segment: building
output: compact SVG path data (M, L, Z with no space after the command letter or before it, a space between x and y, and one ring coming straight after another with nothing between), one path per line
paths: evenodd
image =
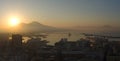
M22 35L17 34L13 34L12 37L12 45L15 46L22 46Z
M6 53L7 48L6 48L8 45L9 39L9 35L7 34L0 34L0 53L1 51L0 55L4 54L5 51Z
M0 34L0 47L2 47L6 45L7 43L8 45L9 35L7 34Z
M60 41L55 43L55 46L58 51L59 49L62 50L68 50L68 42L67 38L61 38L61 40Z
M74 51L80 51L85 49L86 50L87 48L87 51L89 47L90 49L90 44L89 40L82 39L75 41L69 41L65 38L62 38L60 41L55 43L56 48L60 48L61 50Z
M0 34L0 41L8 41L9 39L9 35L7 34Z

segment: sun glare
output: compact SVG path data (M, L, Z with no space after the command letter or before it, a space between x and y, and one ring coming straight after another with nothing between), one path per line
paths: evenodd
M11 19L10 20L10 25L13 26L17 26L20 22L18 18L13 18Z

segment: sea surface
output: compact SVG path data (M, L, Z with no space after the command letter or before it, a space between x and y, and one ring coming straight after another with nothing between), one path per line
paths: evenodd
M40 37L42 40L46 40L50 42L47 44L53 45L57 42L61 40L61 38L67 38L69 42L70 41L76 41L80 39L81 38L85 38L86 36L81 33L77 32L75 33L49 33L45 35L47 35L46 38ZM112 33L114 34L106 33L96 33L97 35L101 35L112 36L119 37L120 35L119 33ZM111 38L108 40L113 41L120 41L120 39L115 39ZM31 39L28 37L22 37L25 39L22 41L27 42L28 39Z

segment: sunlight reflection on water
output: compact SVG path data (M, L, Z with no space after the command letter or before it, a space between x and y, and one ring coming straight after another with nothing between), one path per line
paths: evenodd
M54 43L58 41L62 38L68 38L69 41L74 41L79 40L79 39L84 37L84 35L78 34L71 34L71 36L67 36L69 35L67 33L63 34L57 33L53 33L51 34L47 34L49 35L45 38L43 38L41 37L42 40L46 40L50 42L47 44L52 44L53 46ZM23 37L24 41L23 39L23 42L27 42L27 40L31 39L28 37Z
M54 45L55 42L57 42L62 38L67 38L69 42L70 41L75 41L81 39L79 38L84 38L85 36L83 34L79 33L71 33L71 36L67 35L70 33L50 33L46 35L49 35L45 38L43 38L41 37L42 40L46 40L50 42L48 44ZM23 39L23 42L27 42L27 40L31 39L28 37L23 37L24 41ZM117 41L115 40L119 41L120 39L108 39L111 41ZM108 36L110 34L104 34L106 33L102 34L102 33L99 35L107 35ZM113 36L115 36L114 33ZM118 34L117 36L119 36Z

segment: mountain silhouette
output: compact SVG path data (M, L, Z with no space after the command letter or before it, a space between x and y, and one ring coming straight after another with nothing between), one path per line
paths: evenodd
M38 22L34 21L35 22L27 23L29 24L23 23L19 24L21 25L21 29L23 29L20 31L27 32L49 32L62 31L63 29L58 28L46 25L44 25Z

